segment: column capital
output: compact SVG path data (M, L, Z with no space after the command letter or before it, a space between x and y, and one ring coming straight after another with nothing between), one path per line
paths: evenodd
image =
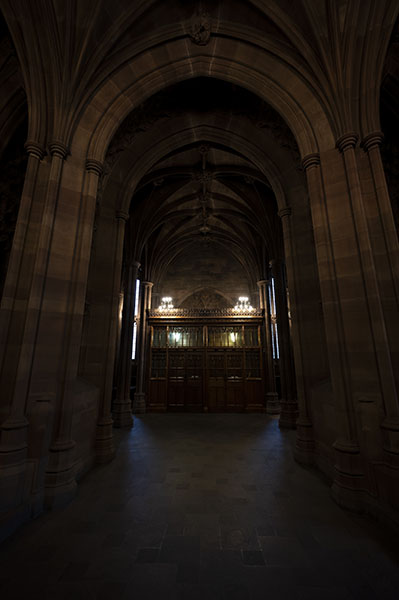
M265 279L257 281L257 284L259 288L268 284L268 280Z
M152 288L154 284L153 282L147 281L142 281L141 284L145 287Z
M302 160L302 164L305 171L312 168L317 167L320 165L320 157L319 153L313 153L305 156Z
M126 212L121 210L116 210L115 213L115 217L117 220L121 220L126 221L129 219L129 213Z
M57 140L55 140L49 144L49 151L52 157L56 156L64 160L69 153L68 147L62 142Z
M46 153L45 148L39 143L32 140L27 140L24 145L25 148L28 154L38 159L38 160L42 160L44 157Z
M284 217L288 217L291 216L292 212L292 211L291 207L287 206L285 207L284 207L278 211L278 215L282 220Z
M101 176L103 172L104 168L102 163L96 159L88 158L85 165L86 170L90 173L90 172L94 173L99 176Z
M359 137L357 133L355 132L348 132L341 136L336 142L336 146L340 152L344 152L352 148L354 149L356 147Z
M370 133L364 137L361 143L361 147L367 152L371 149L375 147L379 147L381 144L384 138L384 134L380 131L376 131L371 133Z

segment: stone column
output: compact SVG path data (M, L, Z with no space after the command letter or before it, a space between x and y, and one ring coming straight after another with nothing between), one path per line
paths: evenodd
M0 314L0 378L2 392L1 396L0 459L0 512L5 512L16 507L20 508L26 497L26 488L24 484L26 465L28 421L26 415L26 404L28 389L28 383L25 377L23 389L18 384L21 371L27 369L22 349L35 256L35 250L29 237L29 232L32 225L35 202L35 193L40 165L45 155L45 151L40 144L30 141L24 144L29 156L23 189L3 293Z
M334 478L332 493L337 502L351 508L358 508L357 492L363 481L363 468L357 436L357 430L351 396L349 369L345 357L345 336L336 271L332 237L320 164L320 155L311 153L302 160L306 172L311 209L324 317L330 372L335 403L334 412L338 436L333 445L335 453Z
M398 237L393 216L391 204L381 157L380 148L383 138L382 132L375 132L366 136L362 142L362 146L368 157L373 179L379 213L383 226L383 234L385 245L387 252L386 257L390 264L390 268L393 279L393 284L395 288L395 295L398 300L399 298L399 246Z
M298 415L298 410L296 396L295 379L293 361L289 320L284 269L284 265L282 259L273 259L271 262L272 275L274 279L275 294L276 300L276 310L280 358L279 359L282 396L281 401L281 410L279 426L283 428L295 428Z
M297 303L297 295L296 274L298 270L295 263L297 259L297 254L294 243L291 218L292 212L291 207L285 205L278 213L282 224L284 243L287 272L287 277L291 275L290 286L291 336L293 353L295 361L295 367L294 371L296 386L296 394L298 409L298 417L296 421L297 435L295 452L295 456L298 461L305 464L314 464L314 458L315 444L313 434L313 430L306 392L303 357L303 342L300 319L296 314L295 310Z
M56 403L54 412L53 439L49 449L49 458L44 480L45 492L45 507L52 508L65 504L74 493L76 486L75 442L72 433L78 364L88 273L98 185L99 178L102 174L103 168L101 163L94 159L88 159L85 166L86 170L82 195L78 200L80 208L76 225L74 250L71 262L71 269L67 274L70 279L67 295L65 299L65 311L64 320L60 333L60 341L61 347L56 389ZM64 273L60 272L59 276L64 278Z
M14 354L13 376L7 375L13 386L12 393L13 416L3 424L8 438L27 427L25 415L30 390L32 386L32 374L34 367L34 360L41 354L38 350L40 344L38 340L40 323L49 313L45 300L54 224L56 219L60 185L64 164L68 151L64 144L57 141L49 145L51 158L44 167L47 185L45 189L36 190L34 202L29 207L29 225L32 218L35 222L35 232L31 230L27 245L23 252L21 268L29 264L28 270L24 269L27 282L22 281L21 273L17 271L20 278L18 285L22 310L17 308L17 302L12 308L19 313L20 323L17 330L18 347L17 356ZM51 372L40 397L48 403L55 402L55 391L56 383ZM32 165L32 170L36 172L37 165ZM30 180L31 173L29 168L27 175ZM26 447L26 442L21 440L22 445ZM18 448L19 443L14 445L14 449ZM21 423L16 428L16 423ZM23 432L22 437L27 435Z
M270 310L268 292L269 280L261 280L257 282L259 293L259 297L260 307L263 311L264 315L265 363L267 375L266 380L266 413L271 414L280 414L280 404L276 390L275 373L272 352L271 330L270 315Z
M141 284L140 322L139 325L139 342L138 346L139 350L136 386L136 391L134 395L133 412L137 414L146 412L145 387L145 370L146 356L148 348L147 339L147 312L151 307L151 298L153 283L144 280Z
M114 266L111 296L111 300L107 317L107 337L108 341L103 362L104 367L99 404L99 412L96 435L96 459L98 463L104 463L112 460L114 453L114 449L112 429L113 423L111 412L113 379L114 371L114 363L118 322L119 290L120 292L121 270L124 238L126 222L129 217L128 213L121 211L116 211L115 217L116 221L116 229L114 235L113 255L114 259L113 262Z
M132 402L130 396L130 392L133 332L134 313L136 292L136 280L140 263L135 261L126 266L121 329L119 349L119 359L117 369L116 385L117 389L116 398L113 404L113 413L114 427L132 427L133 423L132 414Z
M379 349L380 369L384 386L384 406L385 418L381 425L384 441L384 449L391 454L399 455L399 404L398 397L393 388L399 389L399 369L391 371L391 364L399 364L399 322L397 311L399 304L399 246L397 233L392 212L391 202L388 191L380 151L383 136L382 132L373 132L365 137L362 143L363 148L367 154L372 175L375 193L375 203L371 204L370 214L374 227L381 232L379 244L376 248L376 238L374 234L374 254L375 268L381 303L378 307L385 324L381 327L378 316L374 314L380 336L380 342L385 346L385 352ZM391 378L396 380L394 386ZM391 385L386 385L391 379Z

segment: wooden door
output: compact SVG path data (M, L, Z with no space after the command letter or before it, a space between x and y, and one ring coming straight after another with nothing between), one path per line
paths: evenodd
M233 412L240 412L244 409L245 403L243 361L243 352L239 350L226 351L226 410Z
M197 350L185 350L185 382L184 399L186 410L196 412L202 411L203 403L203 387L204 365L204 352L202 348Z
M207 355L207 388L205 391L207 398L208 411L212 412L224 412L226 407L225 369L225 352L221 349L219 350L208 350Z
M256 412L263 411L265 403L264 398L264 390L261 365L261 352L259 348L254 348L245 351L245 392L246 410Z
M151 353L150 375L148 400L147 401L149 410L162 411L166 410L167 406L167 367L166 350L153 349Z
M168 410L184 410L185 404L184 397L185 393L185 354L183 350L169 350L168 386Z

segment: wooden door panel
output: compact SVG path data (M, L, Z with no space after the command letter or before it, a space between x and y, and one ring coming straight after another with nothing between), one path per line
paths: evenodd
M245 393L246 409L249 413L250 411L257 412L263 411L265 405L263 384L262 380L247 380L245 383Z
M203 400L202 386L200 387L187 385L185 391L185 405L188 411L199 412L202 410Z
M148 406L149 410L164 410L225 412L260 411L264 410L264 394L262 356L259 340L259 325L212 324L202 337L202 326L181 324L177 323L163 328L161 334L154 330L149 371Z
M208 389L208 402L209 412L224 412L226 407L226 397L224 381L220 382L217 382L213 384L210 383Z
M225 386L225 354L223 350L219 350L217 351L208 351L207 356L207 385L206 392L208 399L208 407L210 412L224 412L226 403Z
M165 411L167 408L167 384L166 380L150 380L149 393L148 403L148 407L150 411Z
M227 382L226 391L226 410L233 412L241 412L244 408L245 403L244 400L244 387L242 382L235 382L233 383Z
M179 410L184 409L185 405L184 398L185 400L184 386L184 382L169 382L168 389L168 409L173 410Z

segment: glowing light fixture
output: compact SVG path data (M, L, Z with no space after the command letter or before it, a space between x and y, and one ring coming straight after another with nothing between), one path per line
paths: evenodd
M158 310L162 311L166 311L170 310L174 308L172 301L172 298L168 296L169 297L163 297L161 300L161 304L158 309Z
M174 340L177 342L179 342L181 338L181 333L179 332L174 332L173 335Z
M241 296L240 298L239 296L237 303L233 309L234 311L244 313L248 313L254 310L249 301L248 297Z
M234 344L237 340L237 333L235 332L230 332L230 339Z

